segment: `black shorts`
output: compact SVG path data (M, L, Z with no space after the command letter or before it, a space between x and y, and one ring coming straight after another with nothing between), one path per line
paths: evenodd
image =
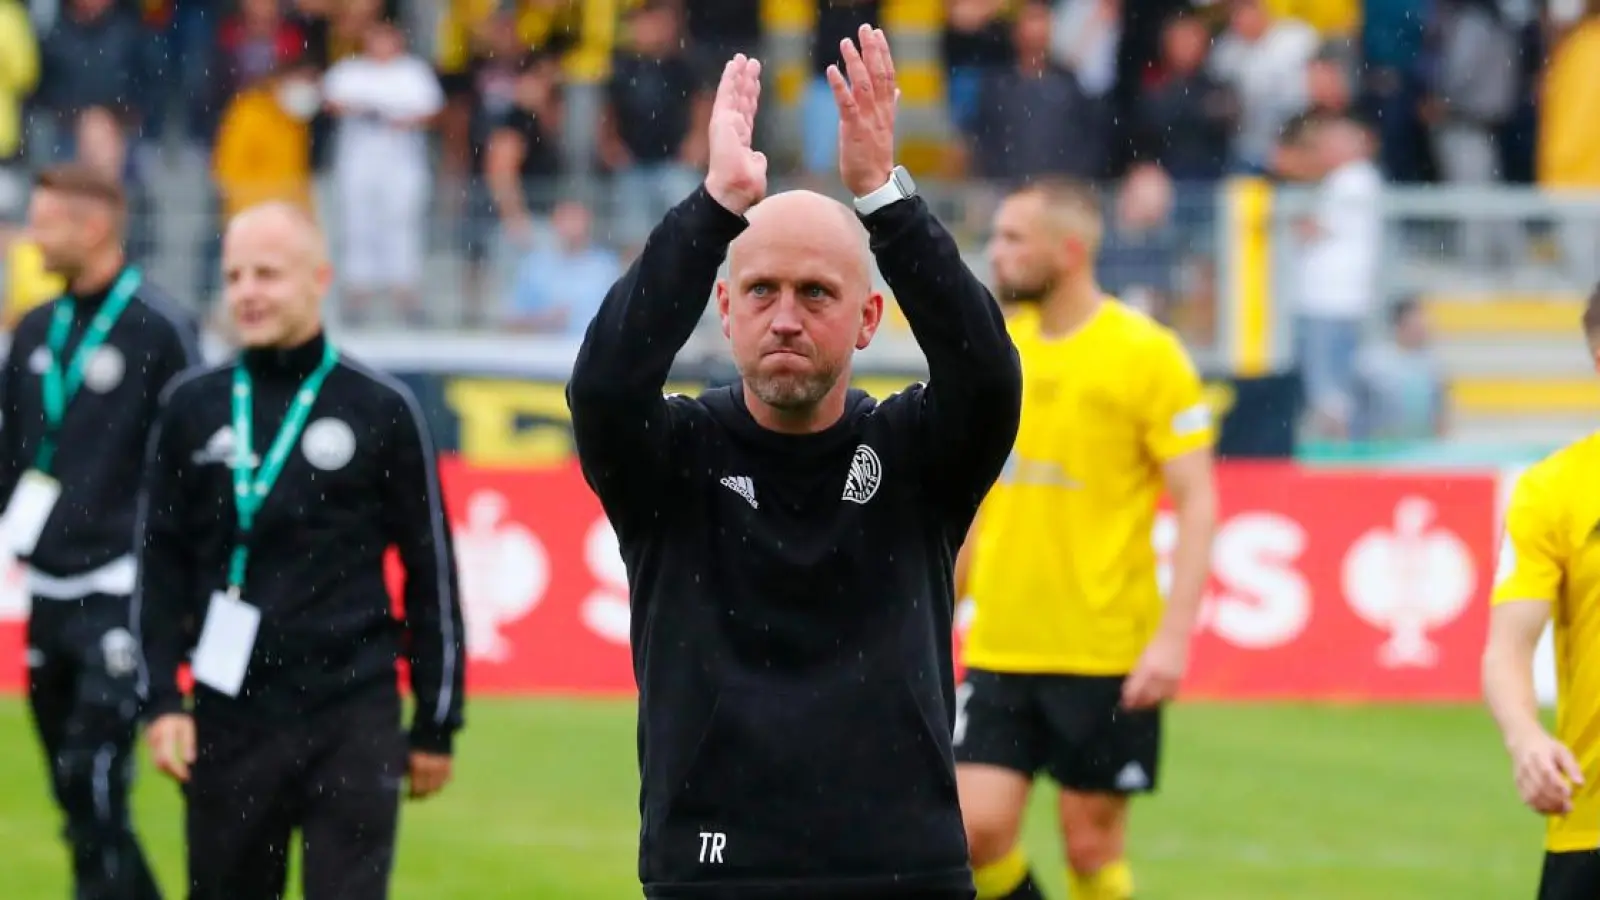
M1566 852L1549 852L1545 854L1537 900L1592 900L1600 897L1600 850Z
M1030 776L1043 771L1066 789L1087 793L1134 794L1154 792L1158 781L1163 709L1126 710L1120 705L1124 676L1034 675L1000 673L971 669L957 692L957 712L954 738L956 762L999 766Z

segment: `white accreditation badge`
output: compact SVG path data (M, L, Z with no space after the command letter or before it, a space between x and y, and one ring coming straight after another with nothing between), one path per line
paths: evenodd
M242 687L252 654L261 618L259 609L241 600L235 590L213 592L198 642L191 660L191 672L196 681L229 697L236 697Z
M57 480L35 469L29 469L19 480L0 526L4 539L15 555L23 556L32 553L61 494L61 485Z

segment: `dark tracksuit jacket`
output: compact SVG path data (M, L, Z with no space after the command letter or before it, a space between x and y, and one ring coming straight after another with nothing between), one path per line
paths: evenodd
M428 427L414 398L405 386L343 355L321 389L304 434L256 518L242 599L263 613L245 680L237 698L196 685L193 711L200 729L210 721L293 722L348 701L397 693L396 661L406 657L416 704L410 739L415 749L447 753L463 719L464 643L453 546ZM232 376L234 364L249 366L254 384L253 452L265 455L300 383L322 360L323 338L289 350L246 350L240 361L192 373L171 387L150 442L141 542L141 581L135 600L147 668L143 688L146 718L184 709L175 675L200 631L211 594L226 588L229 557L238 528L233 498ZM406 572L403 623L394 617L384 575L384 555L394 545Z
M853 390L843 419L823 432L794 436L767 431L752 420L738 387L714 389L697 398L662 395L671 363L696 326L729 243L745 225L700 188L664 218L635 262L609 293L583 340L568 390L579 459L617 534L631 585L633 662L640 693L638 732L642 823L638 873L650 898L970 898L973 888L953 774L952 563L983 495L999 474L1016 435L1021 399L1020 364L995 301L963 264L953 240L918 197L894 204L864 218L876 259L926 356L931 378L879 403Z
M66 408L51 473L63 490L26 564L50 582L70 580L132 555L141 460L162 392L182 371L201 363L197 323L155 286L143 280L124 312L86 368L84 381ZM0 378L0 508L7 504L21 476L31 467L47 428L41 378L49 357L47 341L56 303L50 302L29 311L15 328ZM84 333L110 293L110 286L75 299L74 318L64 348L63 366L75 355Z

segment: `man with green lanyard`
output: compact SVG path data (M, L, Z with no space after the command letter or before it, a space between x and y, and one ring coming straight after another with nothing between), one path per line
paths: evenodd
M147 672L143 682L148 743L157 766L185 785L190 900L250 900L282 896L290 841L300 831L306 900L386 898L403 783L415 799L438 792L450 778L454 734L463 724L463 633L453 546L428 427L409 389L353 360L323 335L319 305L333 277L317 227L294 206L270 204L244 211L227 226L223 257L226 306L243 349L238 360L179 379L166 395L148 454L140 586L135 599ZM405 571L404 620L394 620L383 562L392 545ZM406 657L415 709L404 730L396 663ZM178 667L187 658L195 684L189 704L179 690Z
M137 720L138 645L132 634L130 600L137 579L134 547L140 466L163 388L183 370L200 362L195 323L166 300L137 269L127 265L123 248L125 205L119 186L91 168L69 164L40 174L30 199L29 230L47 267L67 285L67 293L28 312L15 329L0 380L0 501L6 505L0 538L25 565L31 609L28 625L29 700L36 729L50 764L53 794L65 816L77 897L150 898L159 896L130 821L128 803Z

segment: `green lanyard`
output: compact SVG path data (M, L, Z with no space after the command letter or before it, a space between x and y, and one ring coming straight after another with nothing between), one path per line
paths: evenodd
M235 367L233 377L232 412L237 458L232 469L239 538L232 552L229 568L229 589L236 598L242 590L248 562L248 537L257 514L280 474L292 449L305 427L323 383L338 362L338 354L332 343L327 343L321 364L301 384L278 432L260 466L254 467L253 422L252 418L253 388L251 377L242 363Z
M81 386L88 361L105 340L129 304L142 279L139 269L130 267L124 270L113 286L106 300L90 322L81 341L64 371L60 363L76 311L75 299L65 294L57 300L47 338L49 361L41 379L46 429L35 459L35 468L46 474L50 473L59 434L67 408Z

